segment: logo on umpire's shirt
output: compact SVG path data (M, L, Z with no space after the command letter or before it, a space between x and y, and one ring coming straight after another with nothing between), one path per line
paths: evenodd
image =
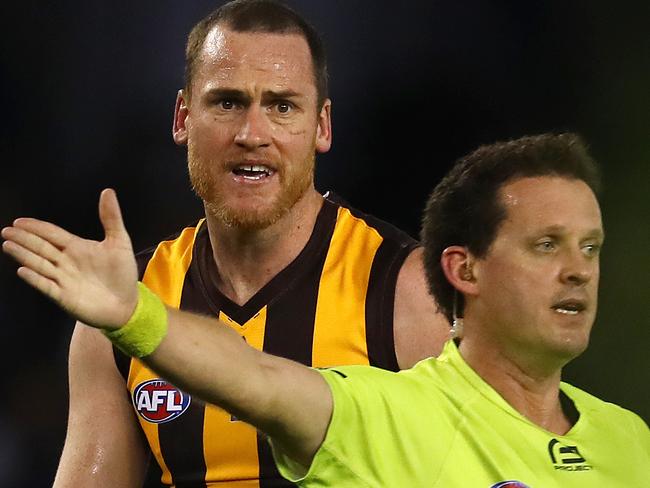
M140 416L147 421L153 423L163 423L171 421L183 414L189 406L191 401L191 397L165 381L161 379L154 379L138 384L134 390L132 398L134 407Z
M562 443L554 438L548 443L548 451L552 462L556 470L569 471L588 471L594 468L591 465L587 464L586 460L580 453L577 446L567 445Z
M529 488L528 485L518 481L511 480L509 481L503 481L493 485L489 488Z

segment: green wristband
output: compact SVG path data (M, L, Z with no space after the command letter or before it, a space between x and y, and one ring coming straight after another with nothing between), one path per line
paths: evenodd
M142 283L138 281L139 298L135 311L127 323L119 329L103 331L113 344L126 354L132 357L140 358L150 355L159 345L167 333L167 312L165 306L158 296L151 291Z

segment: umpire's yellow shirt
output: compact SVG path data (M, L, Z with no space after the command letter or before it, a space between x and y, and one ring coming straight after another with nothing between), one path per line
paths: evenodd
M363 366L339 367L321 372L333 391L334 411L325 440L307 473L277 452L276 461L283 475L305 487L380 487L497 488L650 487L650 429L637 415L620 407L600 400L568 384L560 386L566 402L574 405L579 417L572 429L564 436L551 433L532 423L515 410L465 363L453 342L448 342L440 358L424 360L410 370L394 373Z

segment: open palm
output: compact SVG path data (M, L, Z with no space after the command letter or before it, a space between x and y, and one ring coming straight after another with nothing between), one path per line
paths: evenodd
M115 191L109 189L102 192L99 202L99 216L106 235L101 242L81 238L51 223L30 218L21 218L14 221L13 226L2 229L3 250L21 264L17 274L29 284L49 297L77 319L92 326L111 329L118 328L128 321L137 303L137 269L130 238L124 226Z

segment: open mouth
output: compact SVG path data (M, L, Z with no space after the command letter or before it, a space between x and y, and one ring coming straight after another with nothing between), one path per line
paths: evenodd
M554 304L551 308L558 313L566 315L576 315L585 310L586 308L585 303L579 300L575 300L569 299Z
M254 164L241 164L234 167L232 171L234 175L244 178L246 180L254 181L258 181L272 176L276 171L269 167L264 165Z

